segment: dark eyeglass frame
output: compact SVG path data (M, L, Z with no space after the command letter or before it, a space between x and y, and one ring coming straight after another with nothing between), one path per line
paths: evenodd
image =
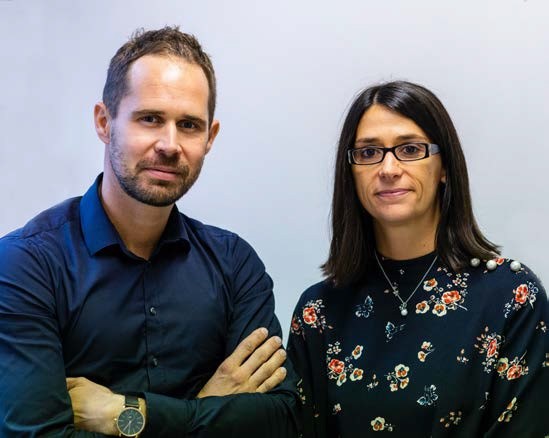
M427 158L432 155L440 153L440 146L436 144L420 142L410 142L401 144L388 148L377 146L367 146L359 148L349 148L347 151L348 163L356 165L372 165L377 164L383 161L387 153L391 152L397 160L404 162L415 161L421 160ZM401 159L396 155L395 150L408 145L421 145L425 146L425 154L422 158L405 159ZM374 149L381 150L383 155L380 160L372 163L359 163L355 161L353 154L354 151L360 151L366 149Z

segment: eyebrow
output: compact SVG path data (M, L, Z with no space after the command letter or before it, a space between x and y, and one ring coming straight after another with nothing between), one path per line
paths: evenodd
M154 110L142 109L144 110L137 110L132 112L132 117L136 118L153 115L156 116L165 116L166 113L164 111ZM200 117L195 116L186 114L179 118L182 120L186 120L194 122L198 124L206 124L206 121Z
M400 135L396 137L397 144L408 141L421 139L423 141L430 141L423 136L419 134L403 134L405 135ZM356 140L355 143L356 145L363 144L378 144L382 143L379 137L365 137Z

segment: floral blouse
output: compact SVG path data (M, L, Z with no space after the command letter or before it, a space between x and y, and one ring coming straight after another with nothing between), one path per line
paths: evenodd
M387 280L376 265L369 274L367 283L360 287L338 288L326 281L316 284L304 292L297 305L291 324L288 353L301 378L299 389L303 406L304 437L339 437L374 436L378 433L404 437L543 437L549 434L549 306L546 292L537 277L524 265L511 269L510 259L497 258L494 270L488 270L485 262L457 273L437 261L407 303L408 315L403 316L389 280L397 287L403 300L407 300L434 258L433 253L413 260L402 261L382 260Z

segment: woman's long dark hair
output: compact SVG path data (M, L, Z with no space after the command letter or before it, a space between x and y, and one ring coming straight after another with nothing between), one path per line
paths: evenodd
M363 281L368 268L374 263L375 240L373 230L372 218L362 205L357 195L350 165L347 160L346 150L354 145L357 127L364 113L374 104L382 105L391 110L414 121L427 135L430 141L440 146L442 163L446 171L446 182L439 190L441 213L436 235L436 249L442 262L457 272L468 265L471 257L490 259L499 253L499 247L483 236L473 215L466 163L457 133L448 113L438 98L430 91L419 85L403 81L395 81L367 88L355 98L345 119L338 144L332 205L332 237L328 259L321 267L328 279L339 285L355 284Z

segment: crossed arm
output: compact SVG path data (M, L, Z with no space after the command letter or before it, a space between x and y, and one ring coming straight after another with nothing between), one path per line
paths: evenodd
M199 393L196 398L228 396L233 394L252 393L266 393L280 384L286 376L287 370L282 366L286 358L286 352L281 347L281 340L277 335L267 339L268 331L264 328L259 328L242 341L231 355L223 361ZM114 420L124 407L124 395L115 393L107 388L82 377L66 378L74 416L74 423L77 428L106 435L118 435ZM140 398L140 407L146 418L146 402L145 398Z
M61 330L58 318L58 301L64 297L57 293L50 268L31 246L24 243L0 240L0 419L0 436L18 437L55 436L103 436L114 433L114 420L121 407L121 397L112 393L109 389L80 378L69 381L67 390ZM147 425L141 437L186 436L295 436L297 432L295 375L290 363L286 363L286 379L279 385L265 393L281 379L280 361L284 353L273 353L279 349L276 339L263 343L267 335L259 333L254 344L245 338L258 327L267 327L271 335L280 334L281 330L275 316L271 282L253 252L235 268L233 307L227 335L226 351L231 353L203 388L197 399L182 399L146 392L140 394L147 417Z

